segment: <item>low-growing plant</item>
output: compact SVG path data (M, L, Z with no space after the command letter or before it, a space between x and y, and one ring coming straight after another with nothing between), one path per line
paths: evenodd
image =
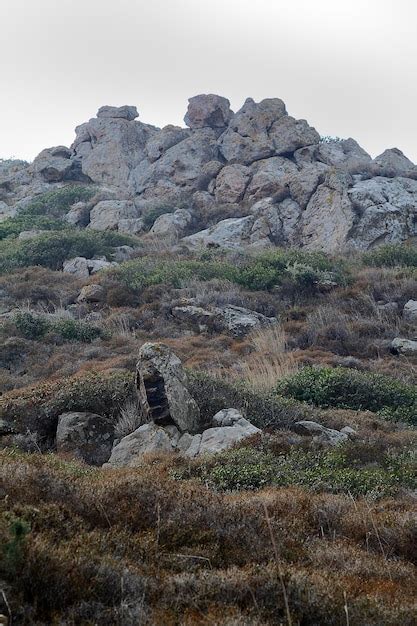
M168 214L173 212L176 208L169 205L157 205L148 208L143 211L142 216L143 223L146 230L150 230L157 218L164 214Z
M89 258L96 256L103 255L110 259L113 247L120 245L127 245L132 244L132 238L127 235L112 231L79 231L66 230L58 232L45 233L28 240L6 239L0 242L0 273L4 273L19 267L25 267L37 265L60 271L65 260L78 256Z
M68 224L57 218L51 217L44 215L18 215L18 216L7 219L0 223L0 240L10 237L17 237L22 231L33 230L40 230L57 231L71 228Z
M371 251L364 254L363 257L363 262L367 265L378 267L417 267L417 247L412 245L402 244L390 244L378 247Z
M71 184L55 190L43 193L33 199L19 210L19 216L37 216L46 215L56 217L60 217L66 213L73 204L80 201L89 201L95 194L97 189L93 186L88 186Z
M57 318L49 317L26 311L22 311L14 314L13 321L19 334L27 339L37 340L43 338L46 334L51 332L60 336L63 341L79 341L89 343L97 338L104 338L108 337L110 333L95 325L81 320L76 320L69 318Z
M381 374L364 372L342 367L333 368L308 366L279 382L276 389L278 394L323 407L332 407L347 408L357 410L369 410L374 412L388 410L392 419L399 409L406 411L409 420L411 419L410 414L416 406L417 396L416 387Z

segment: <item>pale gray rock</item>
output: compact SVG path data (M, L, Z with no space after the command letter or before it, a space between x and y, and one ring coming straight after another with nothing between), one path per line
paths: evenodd
M391 343L391 349L393 353L408 356L417 356L417 339L411 339L396 337Z
M330 166L343 167L349 167L358 166L365 163L371 163L372 160L369 154L352 138L348 138L348 139L325 142L320 143L315 152L315 158L319 161Z
M57 451L68 453L92 465L101 465L107 461L111 453L114 436L114 426L110 420L102 416L93 413L85 412L68 412L59 416L56 437Z
M313 194L317 189L320 183L324 181L325 175L329 168L324 164L319 162L315 162L311 164L307 163L301 167L301 169L290 175L288 184L291 197L302 209L306 208Z
M105 289L101 285L97 284L92 284L83 286L79 295L77 298L77 302L95 303L102 302L105 296Z
M159 425L174 425L182 432L196 433L200 428L200 414L198 406L190 394L187 387L188 383L187 377L180 360L169 347L159 343L145 343L140 350L136 371L136 381L139 402L144 414L148 419Z
M119 264L115 262L109 262L104 257L99 259L88 259L87 264L90 274L93 275L102 270L107 269L111 267L115 267Z
M230 423L230 425L223 425L217 426L204 430L201 435L195 435L191 441L188 447L184 449L185 456L192 457L215 454L228 449L248 438L261 433L262 431L253 425L234 409L227 409L217 414L213 419L214 423L220 422Z
M266 197L273 196L277 199L282 200L290 194L289 185L292 178L298 174L298 169L296 165L289 160L281 157L271 157L271 158L258 161L251 166L252 173L253 173L251 181L246 190L245 199L253 202Z
M142 233L146 231L146 227L142 218L121 218L117 223L117 231L132 235L137 235Z
M116 246L113 251L113 255L112 256L115 261L119 263L129 260L133 258L135 254L135 250L133 247L126 245Z
M139 464L145 454L165 452L175 452L175 445L171 433L154 423L148 423L143 425L122 439L113 449L105 467L133 467Z
M328 444L332 446L336 446L347 441L349 437L347 433L328 428L327 428L316 422L307 420L302 420L294 424L294 430L297 434L304 435L310 435L317 441Z
M356 215L355 224L349 236L351 248L365 250L377 244L388 243L399 243L409 238L417 235L417 181L401 177L395 178L376 177L371 179L357 182L354 186L349 189L348 194Z
M155 235L175 243L180 238L185 235L188 227L192 221L192 215L187 209L178 209L171 213L167 213L160 216L156 219L150 231L151 235Z
M249 243L249 239L254 220L254 218L252 215L240 218L230 218L222 220L212 227L198 232L182 239L181 243L191 248L208 247L213 247L236 248Z
M157 160L169 149L190 136L190 130L171 125L167 125L158 132L152 135L146 144L145 151L150 162L153 162Z
M44 149L34 160L30 168L31 172L36 175L40 175L47 183L58 182L71 179L70 174L74 165L72 160L70 159L71 153L69 149L63 146L56 147Z
M276 121L287 115L284 102L279 99L266 99L257 104L253 99L248 98L241 109L233 116L227 129L219 139L219 149L227 161L249 165L255 161L273 156L275 152L274 140L269 136L269 130Z
M90 274L88 262L85 257L75 257L75 258L64 261L63 266L63 272L71 274L79 278L88 278Z
M298 225L301 213L301 207L293 200L289 197L277 204L273 198L266 198L259 201L251 208L251 212L254 216L255 220L252 226L249 240L251 247L268 247L273 244L282 246L287 245L296 245L298 242Z
M217 176L215 183L215 188L214 193L216 202L221 204L236 203L240 202L243 198L250 179L251 173L249 168L243 165L237 164L224 166Z
M31 230L21 231L18 236L19 241L20 240L27 240L32 239L49 232L50 231L37 229L33 229Z
M97 118L103 118L124 119L130 121L135 120L139 115L136 106L125 105L118 107L106 105L99 108L97 114Z
M122 219L139 219L138 211L133 202L125 200L104 200L97 203L90 212L90 221L88 228L101 231L108 230L118 230L119 224Z
M416 322L417 320L417 300L409 300L405 305L403 311L403 315L404 319L410 322Z
M4 221L4 220L15 216L17 212L17 208L13 206L10 206L3 201L0 201L0 222Z
M214 327L217 317L215 312L205 309L202 307L190 304L183 304L185 305L176 306L171 309L171 313L174 318L191 326L200 332L206 332L210 327Z
M391 148L393 149L388 149L374 159L374 164L381 168L382 174L384 176L405 176L414 170L417 174L417 169L413 162L404 155L402 151L397 148Z
M228 99L214 94L202 94L190 98L187 112L184 118L186 125L193 129L208 127L215 129L221 129L226 127L233 114L230 108L230 103Z
M87 203L80 201L71 206L69 211L64 217L65 221L72 226L83 227L87 226L90 220L90 209Z
M320 136L315 129L309 126L306 120L297 120L289 116L284 116L274 122L269 132L269 135L273 142L274 150L276 155L291 154L296 150L303 147L319 143Z
M344 248L355 221L355 213L348 195L349 175L341 172L331 171L325 176L325 182L321 184L311 198L305 210L302 215L300 225L302 245L308 249L315 250L336 251Z
M340 432L346 434L350 439L354 439L357 437L357 433L358 434L356 430L349 426L344 426L340 431Z

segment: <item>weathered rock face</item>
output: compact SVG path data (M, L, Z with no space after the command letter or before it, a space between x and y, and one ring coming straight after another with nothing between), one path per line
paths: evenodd
M170 432L154 423L146 423L124 438L114 447L108 460L108 466L113 467L135 466L140 461L144 454L149 454L159 452L173 452L175 449L173 440L171 439Z
M63 267L63 271L74 275L80 278L86 278L89 276L109 267L117 265L117 262L108 262L105 258L99 259L87 259L84 257L75 257L64 262Z
M198 95L190 98L187 112L184 118L185 124L192 129L208 127L224 129L233 115L233 113L230 109L230 102L226 98L212 94L206 95Z
M187 386L187 377L180 361L170 348L162 344L156 343L145 343L140 350L136 378L139 402L147 421L151 421L158 425L174 425L182 432L196 433L201 427L199 408L189 392Z
M96 465L101 465L108 460L111 452L114 436L114 427L110 420L99 415L86 412L69 412L59 416L56 439L57 451L62 452L69 453L89 464Z
M76 128L76 138L70 149L60 146L42 151L32 164L0 165L0 219L13 214L35 195L71 181L81 181L101 187L101 201L72 207L65 219L74 226L104 230L113 229L134 234L145 234L142 212L147 207L180 207L191 215L191 219L176 211L156 221L152 234L163 237L173 244L183 237L185 246L292 246L331 251L342 250L365 250L382 243L401 242L417 235L417 167L398 149L389 149L373 160L354 139L324 139L304 120L297 120L288 115L284 102L276 97L257 102L249 98L237 113L233 115L228 99L212 94L191 97L185 119L189 128L168 125L161 129L138 121L137 109L133 105L100 107L96 117ZM197 222L202 231L187 237ZM211 215L219 216L215 225Z

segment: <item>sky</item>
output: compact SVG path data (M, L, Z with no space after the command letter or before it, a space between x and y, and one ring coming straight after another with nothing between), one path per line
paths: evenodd
M417 164L417 0L35 0L0 0L0 158L23 158L31 161L44 147L72 144L75 126L94 116L101 105L137 105L141 121L159 126L170 123L182 125L188 98L199 93L214 93L228 97L233 110L238 110L246 98L279 97L285 101L290 116L307 119L322 135L353 137L374 157L387 148L398 147Z

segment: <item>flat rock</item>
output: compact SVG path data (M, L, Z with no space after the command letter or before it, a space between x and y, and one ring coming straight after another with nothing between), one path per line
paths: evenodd
M145 454L160 452L173 452L175 449L171 433L165 429L153 423L148 423L141 426L133 432L122 439L113 449L110 457L106 466L111 467L120 467L133 466L137 464Z

